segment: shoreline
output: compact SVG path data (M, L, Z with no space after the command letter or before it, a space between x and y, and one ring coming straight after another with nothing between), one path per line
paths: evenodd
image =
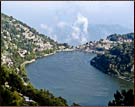
M20 66L22 70L22 68L24 68L24 70L26 65L34 62L38 59L43 57L47 57L48 56L53 55L59 52L71 52L76 50L74 49L66 49L64 50L57 50L52 53L46 54L42 55L44 56L39 56L36 58L29 60L24 61Z
M120 75L114 75L111 73L106 73L97 67L95 65L91 64L93 67L106 74L109 76L114 77L118 79L123 80L127 82L130 82L134 84L134 80L132 80L126 79L128 78Z
M130 82L134 84L134 79L133 81L125 79L127 78L123 76L115 76L118 78L125 81Z
M40 58L45 57L56 54L56 53L61 52L66 52L79 51L75 49L65 49L63 50L57 50L52 53L46 54L42 55L44 56L39 56L36 58L29 60L24 61L20 66L21 66L21 67L36 61L36 60ZM86 52L88 51L84 51L82 52ZM87 53L91 53L93 52L89 52Z
M32 59L30 60L28 62L28 60L24 62L20 65L21 67L21 68L27 64L29 64L36 61L36 59Z
M24 62L20 65L20 67L25 69L26 65L34 62L38 59L44 57L50 56L60 52L68 52L77 51L74 49L67 49L63 50L57 50L52 53L46 54L45 54L42 56L40 56L36 58L32 59L28 61L28 60ZM114 76L117 78L125 81L134 83L134 81L127 80L125 77L121 76ZM87 53L91 53L93 52L89 52ZM111 75L107 74L110 76L113 76ZM82 51L85 52L87 51ZM26 72L27 72L27 71L26 70Z
M42 57L44 57L52 55L56 53L55 51L54 53L46 54L42 56L40 56L36 58L29 60L24 61L20 66L21 66L21 68L26 66L26 65L34 62L38 59Z
M58 52L71 52L76 50L74 49L64 49L62 50L56 50L56 54Z

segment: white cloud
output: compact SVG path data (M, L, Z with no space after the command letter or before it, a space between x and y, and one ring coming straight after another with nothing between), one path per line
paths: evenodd
M81 44L86 43L87 42L87 38L83 36L81 38Z
M77 20L73 23L72 29L71 36L72 39L70 40L73 40L82 44L86 42L87 42L87 38L88 28L88 21L87 17L86 17L79 13L77 16Z
M58 41L57 35L52 35L50 37L54 39L52 40Z
M80 33L80 29L77 27L74 26L72 27L73 31L71 35L73 39L78 40L79 40L80 36L79 38L81 31Z
M79 35L77 33L73 32L72 33L72 38L76 40L79 40Z
M65 36L64 39L63 43L64 42L67 42L73 44L82 44L86 42L87 42L88 38L88 21L87 17L84 16L80 13L79 12L76 16L76 17L75 21L71 24L68 23L64 21L59 21L56 25L57 28L60 29L64 30L65 32L65 29L71 29L67 32L70 33L67 35L61 35L55 34L56 32L56 30L46 24L41 24L40 27L45 30L45 33L46 31L48 35L53 39L57 41L62 41L60 40L64 37L63 36ZM70 34L70 36L68 35Z
M88 31L88 18L79 13L78 13L77 17L77 21L74 23L77 25L81 25L82 23L83 27L83 30L86 34Z
M44 24L40 24L40 27L44 29L47 29L48 27L48 26Z
M62 22L58 22L57 27L62 28L63 28L67 26L69 25L65 22L61 21Z
M47 25L45 24L40 24L40 27L45 30L50 34L52 33L53 29Z
M53 28L52 28L45 24L40 24L40 26L43 30L44 29L47 34L48 36L49 34L49 38L50 36L53 40L57 41L58 40L57 35L53 34Z

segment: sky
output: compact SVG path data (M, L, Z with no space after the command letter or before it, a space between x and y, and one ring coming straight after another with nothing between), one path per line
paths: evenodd
M134 28L134 1L62 1L12 1L2 1L2 4L1 11L6 14L14 17L17 19L22 21L27 24L36 29L40 32L49 35L54 39L59 41L58 36L59 32L53 31L57 29L56 28L62 32L62 31L65 26L66 30L65 32L72 32L71 33L71 37L67 36L67 41L69 41L69 39L75 39L79 41L86 42L87 37L86 39L82 36L76 36L81 34L82 31L86 36L88 32L88 27L93 24L104 24L108 25L115 24L123 26L129 28L133 30ZM70 26L72 30L68 28ZM81 29L79 28L82 27ZM68 33L66 34L69 35Z

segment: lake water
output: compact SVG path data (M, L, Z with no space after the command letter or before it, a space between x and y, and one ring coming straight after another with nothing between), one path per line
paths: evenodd
M54 55L48 56L37 60L33 63L26 66L26 71L27 69L28 76L32 84L37 88L43 88L47 89L51 92L56 96L61 96L67 100L69 105L70 104L74 103L72 102L78 103L78 104L87 106L88 104L89 106L96 105L100 105L104 106L108 104L108 101L113 99L113 95L116 90L119 89L125 89L133 87L133 84L130 83L113 77L111 77L103 73L92 66L90 64L90 60L97 55L90 53L81 52L77 51L73 51L75 52L61 52L57 53Z

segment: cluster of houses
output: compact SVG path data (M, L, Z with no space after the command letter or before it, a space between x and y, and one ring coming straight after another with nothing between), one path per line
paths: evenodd
M33 53L34 51L38 51L40 52L47 49L52 49L53 47L52 43L51 45L50 42L44 40L44 38L43 38L37 34L34 34L32 31L31 32L29 28L17 23L13 23L15 24L13 26L17 27L17 31L20 32L21 30L22 29L23 29L23 33L22 34L18 34L13 37L15 38L11 37L11 34L9 33L10 32L4 29L2 29L2 33L1 31L3 37L4 47L5 51L4 49L4 52L2 52L2 58L1 56L2 61L2 64L7 64L5 65L11 66L13 65L13 61L11 60L10 55L4 54L8 52L7 49L11 49L12 50L13 48L17 50L17 52L20 56L20 57L24 58L26 56L24 55L30 54L29 50L21 48L14 43L13 40L13 39L18 42L19 41L25 40L26 42L23 43L25 44L29 43L35 46L33 48ZM11 24L14 22L10 21Z
M113 41L106 39L101 39L98 41L93 41L92 43L92 41L85 43L87 44L80 45L75 48L78 50L80 50L88 52L96 53L100 53L104 54L104 50L108 50L114 46L116 46L118 44L123 44L125 42L129 43L133 41L132 39L125 39L121 38L117 41Z
M13 66L13 61L8 57L4 55L2 55L1 58L2 62L1 63L2 65L5 64L9 66Z

